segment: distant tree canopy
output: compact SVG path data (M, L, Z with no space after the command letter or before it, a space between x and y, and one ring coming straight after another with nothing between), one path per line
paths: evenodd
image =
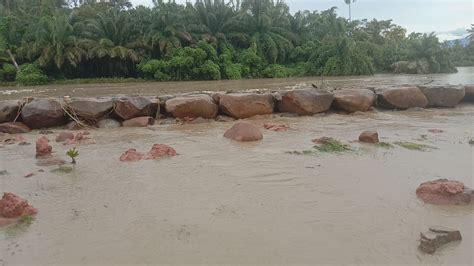
M316 75L368 75L378 72L392 71L393 64L399 62L421 62L429 72L455 72L451 59L460 57L460 48L443 46L434 35L413 33L407 36L406 30L388 20L357 20L351 21L337 15L336 8L323 11L300 11L292 15L284 0L197 0L192 3L178 4L174 1L153 0L153 7L133 6L127 0L0 0L0 80L10 81L15 79L16 71L24 79L25 73L33 73L44 82L46 76L50 79L114 77L138 77L160 80L205 80ZM461 51L472 56L472 44Z

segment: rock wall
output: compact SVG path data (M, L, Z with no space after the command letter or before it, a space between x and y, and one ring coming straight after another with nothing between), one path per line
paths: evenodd
M410 85L392 87L357 89L342 89L331 91L322 90L307 86L299 86L296 90L265 92L236 92L200 93L176 95L165 95L153 97L88 97L72 98L68 97L60 98L30 98L17 101L0 101L0 132L9 133L23 133L33 129L66 126L77 128L89 127L108 128L123 126L145 126L152 125L155 119L175 118L185 122L196 123L204 119L214 119L220 121L246 118L259 115L270 115L277 112L303 116L334 110L344 112L369 111L374 108L391 109L399 109L437 107L454 107L462 101L469 102L474 102L474 85L426 85L422 86Z

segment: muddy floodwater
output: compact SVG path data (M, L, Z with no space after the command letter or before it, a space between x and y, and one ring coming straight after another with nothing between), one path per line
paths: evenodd
M474 84L474 67L459 67L457 73L449 74L406 75L379 74L371 76L327 77L310 77L275 79L230 80L214 81L167 82L109 83L111 84L77 84L32 86L0 87L0 99L20 99L23 97L33 97L82 96L86 97L97 96L128 95L139 95L154 96L166 94L172 94L184 92L203 91L229 91L233 90L237 91L259 89L277 90L300 83L314 84L321 88L335 88L347 86L359 87L374 86L386 86L406 84L410 84L421 85L426 83L435 84Z
M120 263L239 264L380 264L473 265L473 230L474 210L472 206L456 206L444 207L425 204L416 197L415 190L420 183L439 178L453 178L473 187L473 147L468 142L474 135L474 105L461 105L454 109L436 109L358 113L352 115L328 114L297 118L273 118L273 122L287 123L291 129L286 132L264 131L264 141L252 143L236 143L221 136L233 123L209 123L189 125L160 125L139 129L96 130L91 133L97 144L77 146L80 153L75 170L70 173L51 172L55 167L35 166L34 145L26 146L10 145L0 149L1 167L9 173L0 176L0 190L14 192L29 200L40 212L31 225L9 227L0 230L0 265L29 264L116 264ZM448 245L432 255L424 255L417 250L419 233L433 225L441 225L459 229L463 237L462 242ZM128 163L118 161L120 154L131 147L145 152L155 143L166 143L178 150L179 156L159 160ZM333 136L351 145L355 151L341 154L294 155L285 152L312 148L311 138ZM354 142L361 131L370 128L377 128L383 142L408 141L432 146L426 151L408 150L396 145L390 149ZM56 154L61 157L69 147L54 143ZM24 134L28 141L33 144L39 133ZM270 119L248 120L260 126ZM430 133L428 129L442 129L443 133ZM37 173L29 178L22 177L29 172Z

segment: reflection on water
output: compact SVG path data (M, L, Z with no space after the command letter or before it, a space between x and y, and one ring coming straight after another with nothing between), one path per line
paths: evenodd
M273 79L233 80L211 81L171 82L153 82L131 83L99 84L92 84L50 85L31 87L14 87L0 88L0 99L18 99L29 96L89 96L107 96L124 94L133 95L149 95L154 96L166 94L171 94L179 92L206 91L214 91L233 90L238 91L252 89L280 89L300 83L313 83L321 87L330 88L349 86L381 86L407 84L424 84L429 82L432 84L474 84L474 67L463 67L458 69L458 73L446 74L410 75L379 74L372 76L326 77L313 77Z
M97 130L91 133L97 144L78 146L80 154L75 170L70 173L49 172L56 167L40 167L35 165L34 146L7 146L0 149L0 170L7 170L8 174L0 176L0 191L12 191L29 200L39 211L36 221L19 234L11 234L0 228L0 264L57 264L178 263L202 264L247 263L266 264L399 264L472 265L474 207L441 207L424 204L416 198L415 189L421 182L439 178L455 178L472 187L473 148L467 141L474 136L474 105L464 105L454 109L435 109L395 112L390 111L361 113L350 115L331 114L297 118L275 118L272 122L285 122L292 128L286 132L264 131L264 141L240 144L221 137L231 123L155 126L150 129ZM423 255L416 250L419 233L434 225L442 225L462 230L463 241L440 250L434 255ZM411 151L399 147L384 149L352 142L362 130L376 128L383 142L408 141L426 144L438 148L427 152ZM121 153L130 148L147 151L155 143L165 143L175 148L180 155L167 159L122 164L118 159ZM343 154L294 155L285 153L290 150L304 150L312 147L311 139L324 136L334 137L352 145L357 151ZM69 147L54 143L56 154L62 157ZM38 136L37 131L24 135L32 143ZM268 120L250 120L261 127ZM38 172L34 177L22 178L27 172ZM445 130L438 134L427 132L434 128Z

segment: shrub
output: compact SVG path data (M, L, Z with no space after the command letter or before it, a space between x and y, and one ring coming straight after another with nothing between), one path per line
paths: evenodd
M262 71L262 75L267 78L284 78L292 76L292 70L284 66L276 64L273 64L268 66Z
M39 85L44 84L48 82L48 78L37 65L33 64L25 64L21 66L16 78L17 82L22 85Z
M2 69L1 70L2 74L0 74L0 80L7 81L14 81L16 77L17 73L16 67L10 64L4 64Z

